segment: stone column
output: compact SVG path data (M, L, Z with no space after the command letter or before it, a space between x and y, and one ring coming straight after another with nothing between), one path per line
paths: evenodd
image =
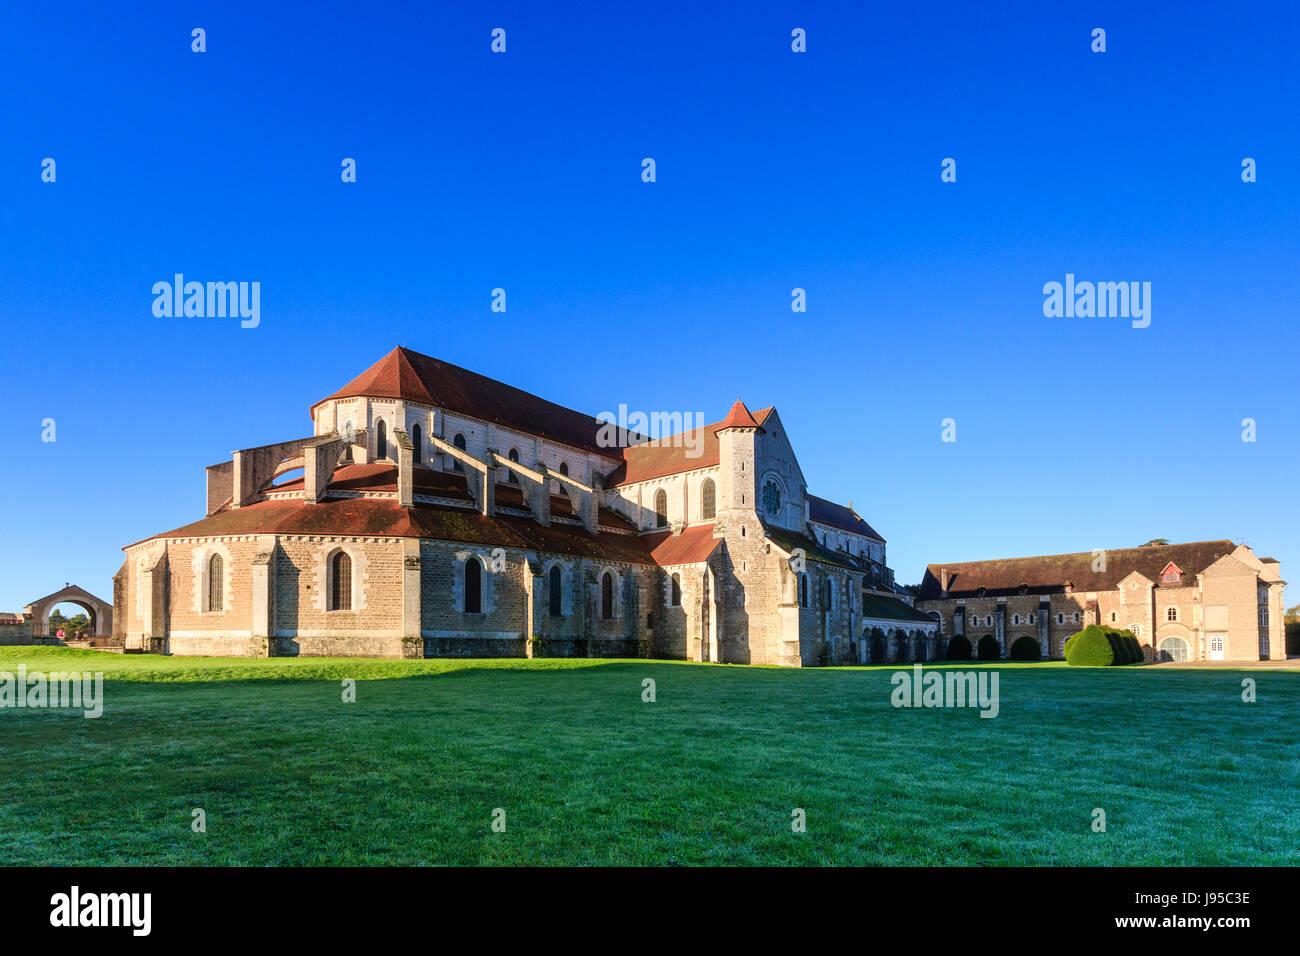
M422 633L422 566L420 538L403 538L402 543L402 642L401 654L403 658L423 658L425 654Z
M273 535L264 535L257 538L257 550L252 558L251 577L251 630L254 652L266 657L275 656L274 613L275 596L274 581L274 557L278 538Z

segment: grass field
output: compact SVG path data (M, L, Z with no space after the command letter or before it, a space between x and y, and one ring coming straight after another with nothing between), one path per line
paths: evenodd
M1058 664L1000 665L1000 715L983 720L975 709L894 709L890 702L892 668L794 670L636 661L388 661L341 659L235 660L128 656L49 648L0 648L0 671L103 670L106 706L99 720L60 710L0 709L0 864L414 864L924 864L1209 865L1300 864L1300 819L1294 802L1300 780L1300 674L1294 670L1072 669ZM1242 677L1258 681L1258 703L1241 702ZM807 832L791 832L792 809L806 810ZM1091 832L1093 808L1107 812L1106 833ZM342 702L343 678L356 679L356 703ZM193 809L206 812L207 833L191 831ZM642 680L655 680L657 701L642 702ZM494 808L505 809L506 832L491 829Z

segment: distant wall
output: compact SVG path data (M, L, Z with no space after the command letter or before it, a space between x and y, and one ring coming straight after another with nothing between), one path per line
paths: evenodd
M32 636L32 626L30 622L19 624L0 624L0 646L27 645L38 643Z

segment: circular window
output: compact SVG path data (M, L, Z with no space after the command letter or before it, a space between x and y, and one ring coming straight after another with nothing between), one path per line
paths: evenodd
M772 514L776 514L780 508L781 502L781 494L780 489L774 480L769 480L765 485L762 492L762 500L765 510Z

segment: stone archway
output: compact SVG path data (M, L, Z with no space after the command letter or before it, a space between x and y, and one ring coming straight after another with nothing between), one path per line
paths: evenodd
M97 637L111 637L113 606L78 586L69 584L65 588L30 603L24 610L31 615L33 637L47 637L49 617L53 609L59 604L68 603L74 604L86 611L92 626L92 636Z

